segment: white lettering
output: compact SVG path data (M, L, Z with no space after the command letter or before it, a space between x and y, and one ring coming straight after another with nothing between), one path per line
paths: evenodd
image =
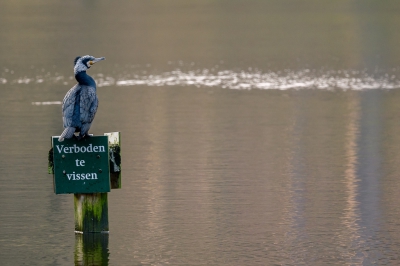
M76 175L74 171L72 174L66 174L67 177L69 181L84 180L98 179L96 173L77 173Z
M57 146L56 144L57 150L58 148L59 153L61 153L64 145L61 145L61 149L58 144Z
M102 152L106 152L105 147L106 146L94 146L91 144L87 145L89 146L84 146L80 147L75 144L74 145L70 147L66 147L63 145L55 145L57 149L57 150L60 154L63 153L83 153Z
M76 162L76 166L85 166L85 162L86 161L77 159L75 160Z

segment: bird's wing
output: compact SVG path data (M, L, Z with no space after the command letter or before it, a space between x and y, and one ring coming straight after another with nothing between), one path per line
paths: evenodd
M63 100L62 106L63 122L65 128L73 126L73 120L75 101L76 103L77 94L79 94L80 89L80 85L78 84L77 84L68 91Z
M82 124L91 123L93 120L95 116L97 110L98 104L98 99L97 97L95 88L88 86L86 88L81 90L80 105L80 119Z

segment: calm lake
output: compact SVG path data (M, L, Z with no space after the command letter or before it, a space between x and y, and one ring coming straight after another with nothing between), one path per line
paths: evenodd
M352 265L400 265L400 6L396 0L345 0L329 1L307 0L252 0L186 1L182 0L118 1L95 0L65 1L55 0L19 1L3 0L0 4L0 241L0 265ZM47 159L51 137L62 133L61 102L65 94L76 82L73 76L73 59L86 54L107 58L88 71L98 84L99 108L90 132L96 135L117 131L122 133L122 188L108 193L110 233L98 240L99 246L91 250L84 245L92 236L74 235L74 195L54 195L52 175L47 174Z

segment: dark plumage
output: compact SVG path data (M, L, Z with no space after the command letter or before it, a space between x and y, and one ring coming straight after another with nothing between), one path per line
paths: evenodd
M78 140L86 136L87 136L89 130L97 110L98 106L98 99L96 93L96 84L93 78L86 74L86 70L88 69L97 62L105 59L104 57L100 58L96 58L92 56L87 55L82 57L77 57L74 61L74 69L75 77L78 82L75 86L68 91L64 98L62 106L63 122L64 130L58 140L62 142L65 138L68 139L73 137L75 132L79 132Z

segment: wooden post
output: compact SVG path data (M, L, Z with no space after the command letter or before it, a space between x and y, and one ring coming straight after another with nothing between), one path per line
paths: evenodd
M109 233L108 214L108 200L107 193L93 193L91 194L74 194L75 223L75 233Z
M84 233L88 232L93 233L109 233L108 214L108 198L107 193L93 193L91 194L74 194L75 218L75 233ZM114 132L112 133L104 133L108 138L110 165L110 176L111 188L121 188L121 168L120 145L120 132Z
M120 138L119 132L112 133L105 133L106 137L106 143L102 142L104 137L94 137L78 141L72 139L62 142L58 142L58 137L52 137L52 148L49 152L48 172L53 175L54 190L56 194L74 193L75 233L109 233L108 212L108 196L106 192L110 191L110 188L121 188L121 171Z

